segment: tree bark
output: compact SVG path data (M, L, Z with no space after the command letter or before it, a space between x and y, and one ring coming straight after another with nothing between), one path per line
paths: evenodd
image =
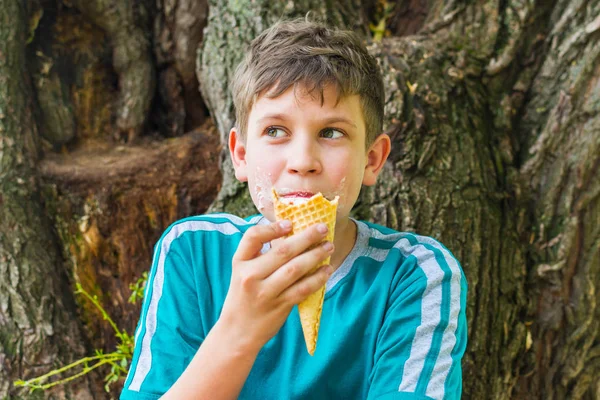
M201 42L208 12L206 0L114 1L101 0L87 1L37 0L37 5L32 13L28 61L39 106L40 133L48 147L55 150L74 149L90 140L105 142L135 141L141 136L156 133L169 137L180 136L202 125L206 119L207 111L199 92L195 71L196 50Z
M532 353L526 368L534 373L522 377L519 388L522 395L531 393L547 399L600 399L600 257L600 137L600 1L559 1L549 16L545 56L538 63L537 73L530 80L528 95L531 100L520 108L513 126L520 139L519 144L521 150L519 168L526 189L531 193L531 215L528 280L530 303L536 307L528 310L534 322L530 328L533 336Z
M514 371L513 365L521 343L525 343L525 327L518 316L526 301L523 291L524 277L524 252L515 233L514 215L507 203L502 177L497 165L498 149L491 145L493 132L487 121L491 114L480 78L483 66L479 60L460 52L442 48L438 42L424 38L418 41L391 39L370 48L380 61L384 72L388 96L386 107L388 132L393 139L393 150L385 172L376 186L363 191L356 212L357 217L371 219L395 229L430 235L442 241L461 262L469 282L468 315L469 323L469 349L463 361L465 398L501 398L510 392L509 383ZM489 357L503 353L502 357Z
M139 317L140 301L134 306L128 302L131 292L129 284L135 282L150 267L153 245L168 226L175 220L204 212L215 196L220 179L217 163L217 145L215 127L207 123L203 129L166 141L150 141L137 145L81 149L71 153L68 158L60 155L48 155L39 165L48 214L53 215L53 222L61 240L63 253L70 261L74 281L78 283L89 293L96 297L120 328L132 335ZM94 306L84 299L77 299L87 331L96 348L112 352L117 342L113 331ZM120 388L115 388L114 395L118 395Z
M489 1L469 4L437 1L429 5L423 26L416 36L387 39L370 47L381 64L386 87L386 129L393 139L393 152L376 187L364 189L353 214L401 230L415 231L441 239L461 260L469 282L468 314L470 343L464 361L464 397L473 399L544 398L599 398L599 385L593 377L599 376L598 283L599 256L598 203L599 129L599 1L560 2ZM227 7L211 8L210 33L199 61L201 86L220 131L222 142L233 123L231 97L226 91L236 51L226 56L223 49L240 49L248 42L247 35L259 32L270 15L280 15L254 2L246 8L262 18L248 18L244 35L229 35L226 43L216 32L232 26ZM224 183L212 209L248 214L255 211L244 187L235 181L230 167L223 161ZM425 8L417 2L417 14ZM214 71L219 62L223 69Z
M75 323L71 284L76 281L98 296L120 325L131 333L139 310L127 304L128 284L150 265L151 246L172 220L204 211L213 199L211 210L248 215L256 212L245 186L234 180L225 139L235 120L228 86L247 45L257 34L280 18L303 17L309 11L330 24L361 32L381 66L386 88L385 130L393 138L393 151L376 186L364 189L352 215L396 228L430 235L442 241L461 261L469 282L468 304L469 344L463 365L465 399L600 399L600 229L600 0L531 0L435 1L385 2L352 0L269 2L265 0L225 2L198 0L82 1L28 0L28 13L14 1L0 0L0 311L0 393L16 393L3 382L32 375L82 355L85 341ZM111 351L111 335L88 304L77 304L93 347ZM373 43L370 24L377 29L384 18L389 38ZM61 398L90 392L85 383L54 394ZM114 132L136 139L134 146L114 146ZM38 165L38 130L48 155ZM199 132L182 135L203 123L208 109L214 122L202 125ZM36 172L41 173L44 202L40 200ZM30 67L33 85L28 84L26 69ZM65 274L61 248L70 271ZM58 245L50 222L60 236Z
M116 105L117 113L116 125L118 137L122 137L130 141L139 136L145 124L153 97L155 84L154 63L151 58L149 28L148 1L120 0L69 0L79 11L97 26L103 29L109 38L112 49L112 62L114 69L118 75L119 85L119 97Z
M155 20L155 49L159 78L158 82L160 97L163 104L159 109L164 116L159 117L160 131L170 136L178 136L202 124L206 117L207 111L199 91L199 85L195 74L196 56L197 50L203 39L203 29L206 25L208 14L208 0L164 0L157 3L159 7Z
M69 276L58 274L53 269L48 272L61 286L61 291L49 291L57 307L67 300L74 311L72 295L78 282L87 293L95 296L120 329L132 335L139 317L140 301L133 305L128 302L131 292L129 285L150 269L152 246L172 221L204 212L216 194L221 177L217 167L217 137L214 126L208 123L202 129L167 141L148 141L135 146L99 146L80 149L66 156L59 154L47 155L38 165L45 206L36 208L43 219L45 210L58 234ZM67 352L63 347L50 354L42 353L55 368L81 357L93 354L94 349L113 353L117 340L113 330L96 307L84 298L76 298L79 315L69 320L83 323L85 336L69 332L63 337L71 346ZM44 225L35 218L35 232L25 231L26 238L33 237L45 251L46 268L63 264L59 255L61 251L51 239L43 235L39 227ZM14 380L31 378L47 372L47 367L36 360L36 369L11 367L9 376L0 376L7 390ZM77 322L66 323L57 316L46 320L31 320L29 329L63 333ZM17 291L19 282L17 259L11 270L0 270L0 289L10 288L10 294ZM110 393L105 393L102 382L104 369L95 377L94 398L118 398L124 380L113 385ZM35 297L27 297L28 285L18 303L19 308L35 308L36 312L54 312L54 303L40 305ZM15 358L36 359L41 358L27 347L21 348L13 344L10 349ZM0 224L0 244L25 230L21 225L11 229ZM69 399L78 386L61 386L57 391L46 393ZM11 310L7 315L0 314L0 321L19 322L22 317ZM6 337L9 345L18 337L0 325L0 338ZM3 202L5 213L16 213L16 204ZM39 344L47 351L52 350L50 337ZM36 270L37 286L49 279ZM32 208L28 199L19 198L19 204ZM12 297L0 297L2 304L10 304ZM82 348L86 337L93 345ZM52 230L48 220L44 219L47 229ZM39 262L37 257L28 263ZM18 393L13 390L4 393Z
M57 251L57 242L42 207L35 170L39 152L35 121L33 117L30 81L26 71L25 42L27 38L26 24L28 15L22 3L9 0L0 0L0 364L0 398L24 395L25 391L13 389L12 382L17 379L40 375L82 356L85 352L74 305L68 286L62 259ZM86 378L71 386L58 388L50 393L61 398L89 399L93 397Z

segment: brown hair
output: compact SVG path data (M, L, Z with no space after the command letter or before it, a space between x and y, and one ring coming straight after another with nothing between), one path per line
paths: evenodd
M382 77L376 61L368 52L359 37L352 32L328 28L307 18L289 21L281 21L264 31L251 42L247 55L237 68L232 84L232 92L236 115L236 126L241 137L245 139L250 110L259 96L268 93L269 98L276 98L293 85L295 89L298 84L305 85L310 94L316 90L323 104L323 89L328 84L335 84L338 99L350 95L359 95L366 127L366 146L370 145L378 134L382 132L384 100L384 93Z

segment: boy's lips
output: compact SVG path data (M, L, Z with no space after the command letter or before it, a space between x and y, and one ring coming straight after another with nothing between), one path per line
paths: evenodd
M286 198L290 197L303 198L309 198L315 195L313 194L315 193L308 191L286 191L285 193L281 193L279 197Z

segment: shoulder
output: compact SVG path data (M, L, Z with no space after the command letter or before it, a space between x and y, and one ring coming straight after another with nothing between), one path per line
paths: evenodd
M265 218L261 215L256 215L244 218L225 213L215 213L184 218L173 223L164 231L157 245L164 249L172 246L173 244L180 243L186 239L196 241L207 237L213 238L217 240L225 236L240 235L253 226L264 222Z
M169 236L173 236L177 237L186 233L196 233L215 232L227 235L244 232L251 227L263 221L264 217L259 215L243 218L231 214L223 213L215 213L184 218L173 223L165 230L163 237Z
M422 256L423 254L434 255L442 257L448 262L456 261L454 255L440 242L432 237L421 235L411 232L400 232L387 227L364 221L357 221L359 232L368 235L369 247L377 249L398 249L404 257L412 255L416 257Z
M368 238L368 256L376 260L381 261L392 259L397 259L399 264L399 271L405 273L410 271L415 272L430 281L440 280L450 280L462 285L466 285L464 274L459 262L449 249L439 241L431 237L411 232L401 232L376 224L364 221L356 221L360 232Z
M467 285L461 266L453 254L439 240L411 232L400 232L368 222L360 222L368 233L370 255L383 259L382 264L395 274L391 277L382 328L379 332L377 345L383 350L376 352L378 368L375 372L370 391L372 395L399 390L407 398L460 398L462 376L461 361L466 348L467 338L466 303ZM396 374L386 374L393 370Z

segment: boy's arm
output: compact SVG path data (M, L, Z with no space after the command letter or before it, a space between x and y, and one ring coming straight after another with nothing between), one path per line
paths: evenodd
M244 235L232 262L232 273L230 287L219 319L199 347L185 340L195 334L186 329L198 329L198 312L190 317L190 326L170 326L170 321L164 321L166 328L161 331L172 334L177 345L186 352L193 351L189 357L173 352L172 358L162 357L158 362L156 376L170 369L172 363L177 369L183 362L185 371L170 381L175 383L162 398L169 399L237 399L258 353L263 346L283 325L293 306L324 285L331 272L325 267L306 277L306 273L331 253L332 249L322 246L306 251L311 246L322 241L326 234L315 226L299 234L281 240L269 251L264 254L259 253L263 245L288 234L291 227L289 223L278 223L265 226L256 226L249 229ZM131 377L128 377L122 399L155 399L165 392L160 389L147 393L130 391ZM182 291L174 290L160 301L186 304L185 298L191 295L184 281ZM154 340L160 343L169 354L170 346L166 337L157 337L158 331ZM135 354L132 370L135 366Z
M240 343L238 337L226 328L227 324L219 320L209 333L185 371L173 386L161 399L235 399L239 394L245 382L260 349L256 346L246 346Z
M404 261L399 270L398 281L388 300L388 309L377 341L368 399L393 400L460 399L462 386L461 360L467 344L467 330L465 313L467 284L459 264L449 251L434 239L410 234L398 247L403 254Z
M263 245L290 233L291 224L286 222L264 226L258 225L246 231L232 262L232 278L221 316L206 338L187 369L163 399L235 399L239 395L258 353L265 343L273 337L284 323L293 306L324 285L331 273L323 268L311 275L304 276L330 254L334 248L321 246L305 252L307 248L323 240L326 231L315 226L301 233L282 240L267 253L259 255Z

